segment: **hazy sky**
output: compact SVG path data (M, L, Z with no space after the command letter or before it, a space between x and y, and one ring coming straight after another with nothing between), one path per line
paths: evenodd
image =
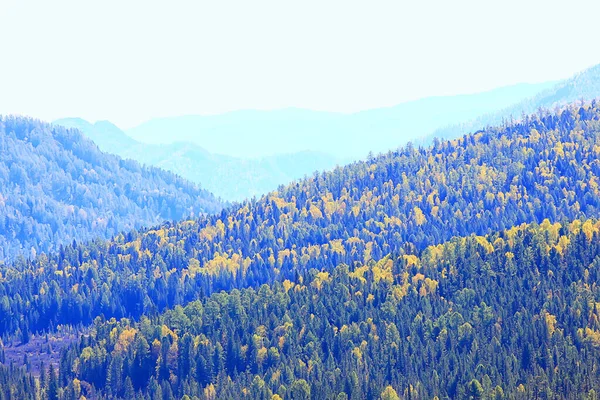
M474 0L470 1L353 1L301 0L248 1L54 0L0 0L0 112L25 114L47 120L76 115L91 120L108 119L126 128L153 117L189 114L210 114L245 108L270 109L293 106L313 109L347 112L388 105L427 96L476 92L520 82L538 82L563 78L599 62L597 19L600 9L597 1Z

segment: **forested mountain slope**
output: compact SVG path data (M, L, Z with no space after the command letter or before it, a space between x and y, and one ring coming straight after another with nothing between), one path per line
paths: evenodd
M540 109L552 110L571 103L584 101L588 102L600 98L600 65L596 65L574 75L570 78L559 82L552 86L544 89L529 98L518 101L511 105L480 116L470 121L466 120L459 124L441 128L430 135L426 141L431 140L435 137L452 138L490 126L499 125L505 120L518 120L524 115L536 112Z
M11 265L1 269L3 279L0 283L0 332L7 334L19 331L26 337L29 331L42 331L58 324L89 324L98 315L136 318L200 298L217 290L247 287L295 278L298 274L311 269L330 271L341 263L367 262L407 251L417 251L433 244L445 242L453 236L465 236L503 230L524 223L598 216L600 161L600 108L591 105L584 107L570 107L557 114L531 117L518 124L491 129L448 142L437 142L428 149L407 148L294 183L257 201L246 202L215 215L117 236L114 240L65 247L57 254Z
M175 173L200 185L216 195L229 201L241 201L257 196L261 196L275 189L280 185L286 184L317 171L333 169L339 161L329 154L310 151L302 151L271 156L258 159L241 158L212 153L193 143L181 142L169 144L147 144L133 140L117 127L106 120L92 124L77 117L55 121L54 124L78 129L97 144L102 151L115 154L123 158L135 160L143 164L158 167Z
M165 220L176 220L186 216L215 212L221 209L221 202L211 194L173 174L156 168L143 168L138 163L101 152L93 143L78 132L21 117L0 117L0 261L14 259L18 254L30 257L41 252L57 252L61 244L90 240L94 238L109 238L119 232L157 224Z
M58 376L70 400L82 394L104 394L132 400L137 392L151 398L178 399L185 395L208 399L380 399L380 394L399 395L406 399L527 399L540 398L593 399L600 385L597 360L600 355L600 292L596 284L600 279L600 223L588 220L552 224L546 220L540 225L523 225L485 237L455 238L442 245L430 246L415 254L410 252L323 271L310 270L292 280L245 290L219 293L138 323L127 320L96 323L91 334L64 354Z

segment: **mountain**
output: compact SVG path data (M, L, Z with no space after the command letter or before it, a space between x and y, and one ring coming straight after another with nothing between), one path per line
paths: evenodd
M101 393L129 398L138 390L152 398L178 398L188 396L240 399L387 399L398 398L503 399L558 398L571 398L564 393L582 393L592 399L600 379L595 372L600 343L600 311L588 302L598 301L598 291L589 286L600 280L600 222L587 220L551 224L546 220L540 225L523 225L490 235L455 238L443 244L365 264L341 265L329 270L303 272L296 280L237 291L219 293L168 311L151 320L97 323L94 336L83 338L62 356L79 366L76 374L67 370L66 377L92 385L87 395ZM115 385L114 371L120 371L122 378Z
M120 232L157 224L165 220L176 220L185 217L220 211L222 205L213 195L171 173L154 168L141 167L138 163L121 159L115 156L103 153L89 140L76 131L25 118L15 117L0 117L0 262L13 259L18 255L33 257L42 252L57 252L62 245L75 241L85 241L97 238L107 239Z
M478 117L472 120L465 120L459 124L441 128L432 134L425 142L430 142L433 137L453 138L471 132L508 121L520 118L524 115L534 113L540 110L550 111L562 106L579 101L589 101L600 98L600 64L583 71L566 80L557 83L551 87L541 91L530 98L527 98L512 105Z
M599 295L596 283L600 276L600 194L599 190L600 108L597 104L567 107L551 114L538 114L450 141L437 141L429 148L406 147L292 183L257 200L249 200L215 214L118 235L110 240L64 246L60 252L0 267L0 335L5 343L0 358L26 366L31 356L51 364L40 387L47 392L61 389L66 398L180 398L187 397L292 399L363 398L549 398L594 397L600 385L596 369L600 350ZM61 335L64 348L59 358L46 343L45 334ZM15 374L12 391L26 391L27 379ZM79 340L69 344L64 333L79 332ZM19 348L32 349L24 357Z
M94 142L98 146L101 151L109 153L125 148L134 148L140 144L128 136L120 129L115 125L108 121L99 121L94 124L80 118L66 118L60 120L54 121L53 124L80 130L86 136Z
M166 169L198 184L220 197L232 201L239 201L261 195L314 172L332 169L343 160L365 158L369 152L383 152L423 136L442 126L467 120L502 108L533 95L554 83L522 84L501 88L478 94L428 98L388 108L375 109L352 114L327 113L298 109L288 109L273 111L240 111L214 116L188 116L153 120L125 132L108 121L100 121L93 124L78 118L67 118L54 121L56 125L79 129L104 151L148 165Z
M339 159L358 159L366 157L369 152L377 153L384 152L426 135L441 127L462 122L510 106L516 102L532 96L553 85L553 83L523 84L501 88L479 94L427 98L390 107L370 110L349 114L321 112L293 108L271 111L246 110L211 116L189 116L154 119L126 131L127 135L140 142L163 145L183 141L197 144L210 152L242 158L260 158L285 153L294 153L307 150L330 154Z
M296 278L297 273L311 269L330 270L341 263L349 265L381 259L387 255L445 242L454 236L482 235L527 223L599 216L597 149L600 145L600 108L591 106L568 108L558 114L531 117L518 124L490 129L454 141L438 142L426 149L405 148L295 182L257 200L248 201L224 210L220 214L203 216L196 220L169 223L146 230L118 235L111 241L65 247L61 253L10 265L1 275L14 277L0 282L0 291L12 299L19 292L20 299L10 301L12 311L0 320L0 332L13 332L24 322L32 332L44 331L49 325L90 323L97 315L138 318L147 313L184 303L213 292ZM67 266L79 268L84 264L87 272L70 276L66 282L61 280L51 296L37 297L37 287L50 286ZM25 308L35 311L24 321L16 318ZM77 284L81 292L64 291ZM48 301L55 301L63 306L49 307Z
M179 142L168 144L147 144L135 141L113 124L107 121L100 121L93 124L78 118L68 118L55 121L55 125L78 129L97 144L102 151L112 153L126 159L133 159L143 164L155 166L175 173L200 185L221 198L231 201L239 201L264 194L275 189L280 185L286 184L319 170L328 170L339 164L337 159L327 154L314 151L301 151L289 154L281 154L260 159L249 159L213 154L194 144Z

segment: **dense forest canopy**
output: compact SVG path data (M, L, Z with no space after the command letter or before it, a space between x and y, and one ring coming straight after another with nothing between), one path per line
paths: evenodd
M83 330L78 341L66 346L60 361L36 366L25 360L27 367L42 370L36 392L53 399L101 398L304 399L533 398L596 398L600 333L597 284L599 247L600 107L595 103L570 107L553 114L541 112L518 123L491 128L451 141L436 141L430 148L407 147L284 186L266 196L226 208L219 213L120 234L112 239L62 245L58 252L0 267L0 331L7 353L16 340L26 345L34 334L52 333L59 326ZM15 374L11 390L22 394L30 381Z
M26 118L0 116L0 262L13 259L18 255L32 257L43 252L56 252L61 244L100 238L107 239L120 232L158 224L162 221L215 212L221 210L221 202L209 193L171 173L155 168L143 168L137 163L100 152L96 146L78 132Z
M5 334L43 331L59 324L88 324L97 316L135 318L194 300L218 290L246 287L290 279L311 268L329 270L341 263L366 262L413 248L420 249L459 236L503 230L522 223L561 220L597 216L600 139L600 110L595 103L585 107L567 108L559 114L535 115L518 124L492 129L452 141L436 143L428 149L406 148L294 183L255 201L249 201L214 215L116 236L113 240L65 246L55 254L2 267L0 332Z
M129 320L97 320L92 333L63 354L58 378L67 393L82 393L72 385L75 380L86 383L85 394L103 394L130 399L138 393L154 398L180 398L185 395L221 399L376 399L387 390L409 399L456 398L524 399L550 398L576 392L594 399L594 388L600 387L597 362L600 351L600 292L595 284L600 278L600 223L588 220L562 224L545 221L540 225L522 225L493 235L456 238L442 245L431 246L416 254L404 254L348 266L342 263L330 271L311 269L295 279L256 288L217 293L152 318L143 317L137 324Z

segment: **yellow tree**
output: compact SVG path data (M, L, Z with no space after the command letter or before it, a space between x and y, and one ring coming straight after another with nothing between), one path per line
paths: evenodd
M400 398L396 391L390 386L387 386L381 394L380 399L383 400L400 400Z

